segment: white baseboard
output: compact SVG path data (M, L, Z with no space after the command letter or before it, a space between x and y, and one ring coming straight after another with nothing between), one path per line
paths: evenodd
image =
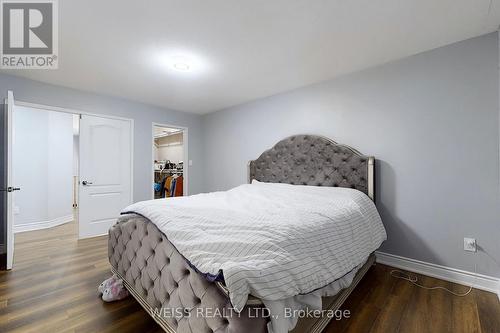
M500 279L498 278L457 269L430 263L377 251L376 254L376 261L382 264L428 276L452 282L495 293L500 298Z
M16 233L30 231L38 230L55 227L72 221L74 220L73 214L64 216L50 220L45 221L41 221L23 224L13 226L13 232Z

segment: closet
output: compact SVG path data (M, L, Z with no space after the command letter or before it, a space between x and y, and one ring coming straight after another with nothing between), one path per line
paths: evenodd
M154 199L184 196L184 144L183 140L184 136L183 129L158 126L154 126L154 145L153 149L154 153Z

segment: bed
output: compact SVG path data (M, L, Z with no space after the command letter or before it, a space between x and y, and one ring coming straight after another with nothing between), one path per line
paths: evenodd
M251 291L244 303L244 309L234 315L234 294L229 291L223 277L219 279L213 274L208 274L180 253L178 244L174 245L152 220L138 209L122 216L110 230L108 247L109 259L113 273L124 280L124 284L131 294L166 332L176 333L195 332L269 332L271 320L276 330L275 319L269 317L269 301L253 296ZM374 158L363 155L353 148L339 144L324 137L312 135L297 135L282 140L248 164L248 183L304 185L319 187L334 187L355 189L371 200L375 198ZM311 295L326 294L325 289L336 290L334 295L322 297L322 306L324 310L335 311L339 308L374 262L373 253L368 255L361 263L344 275L323 288L311 291ZM322 316L318 318L305 318L293 321L293 332L321 332L331 320L331 316ZM191 315L199 309L212 309L202 315ZM385 238L385 230L380 238Z

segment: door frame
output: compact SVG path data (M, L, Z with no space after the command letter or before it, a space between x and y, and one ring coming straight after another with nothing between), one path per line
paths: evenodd
M14 134L13 121L13 117L15 102L13 91L9 90L7 93L7 97L4 104L5 110L4 109L5 116L4 120L5 122L4 126L5 132L5 139L7 143L7 150L4 155L7 159L6 163L7 177L5 187L16 186L13 182L14 178L13 161L13 140ZM6 259L5 266L6 270L10 270L13 268L14 256L14 244L15 240L13 226L14 222L13 205L13 193L5 192L6 198L5 200L7 205L6 214L7 214L6 225L5 249Z
M154 162L155 158L154 151L154 127L162 127L173 128L177 129L182 130L183 136L183 179L183 196L188 196L189 172L189 165L188 132L188 127L170 124L152 122L151 131L151 157L152 155L151 161L152 165L151 170L152 170L151 179L151 185L154 185L155 167ZM155 190L152 186L151 193L151 199L154 199Z
M130 202L133 203L134 199L134 141L134 119L117 116L102 114L74 109L62 107L52 106L34 103L15 100L15 105L18 106L33 108L48 111L52 111L66 113L76 115L85 115L103 118L120 120L124 121L128 121L130 124L130 143L131 151L130 168L131 172L130 177ZM77 202L78 206L77 209L79 209L79 202ZM79 175L78 176L78 182L80 182ZM78 212L78 221L79 219L79 210Z

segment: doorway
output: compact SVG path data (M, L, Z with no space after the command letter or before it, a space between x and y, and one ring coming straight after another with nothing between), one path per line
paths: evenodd
M153 199L157 199L186 196L188 188L187 184L188 180L188 155L187 128L160 124L153 124L152 136L153 166Z
M2 171L5 181L0 189L4 198L3 202L7 227L4 237L6 256L0 259L5 260L7 270L13 267L14 233L35 232L39 235L45 231L62 230L66 233L71 232L79 239L105 235L110 227L115 223L122 209L133 202L133 120L117 117L93 114L81 111L22 102L14 101L13 93L9 91L3 118L6 135L2 146L7 161L6 166Z
M22 106L17 106L13 113L13 152L12 156L13 174L13 183L21 189L13 193L13 232L17 233L52 228L65 224L76 225L77 215L77 199L75 194L78 186L74 180L78 175L78 146L74 143L78 141L78 115L45 110ZM77 233L77 227L69 228Z

